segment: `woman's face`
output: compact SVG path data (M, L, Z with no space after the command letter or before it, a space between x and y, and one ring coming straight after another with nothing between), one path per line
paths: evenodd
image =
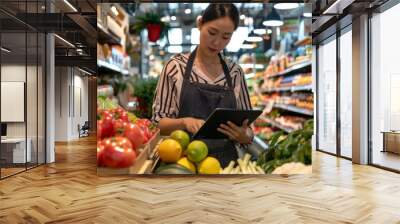
M222 17L215 20L202 24L201 20L199 24L200 34L200 43L199 47L204 54L211 56L215 56L226 47L231 39L232 35L234 31L234 24L232 20L228 17Z

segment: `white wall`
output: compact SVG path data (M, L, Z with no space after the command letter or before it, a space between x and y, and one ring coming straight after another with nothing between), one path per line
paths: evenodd
M88 119L88 81L87 77L81 76L84 74L75 68L67 67L56 67L56 79L55 108L56 130L55 141L70 141L79 138L78 128L78 124L83 125Z

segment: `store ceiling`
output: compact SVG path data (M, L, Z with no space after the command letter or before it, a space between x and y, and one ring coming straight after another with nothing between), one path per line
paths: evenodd
M356 17L361 14L365 13L369 11L373 12L373 11L387 2L390 2L387 0L332 0L328 1L312 0L311 2L313 7L312 12L313 12L312 31L313 42L317 43L321 40L335 33L337 28L341 29L343 25L349 24L348 19L351 24L351 18Z
M31 32L42 32L56 33L61 38L55 38L56 65L80 66L84 65L94 71L96 66L96 40L97 36L96 25L96 0L44 0L40 1L10 0L1 0L0 11L0 22L3 35L11 38L7 47L15 54L25 48L25 43L20 41L20 36L25 40L25 36L20 33ZM32 46L28 45L28 56ZM74 57L70 61L68 57ZM52 13L45 13L51 10ZM93 64L90 66L86 65Z
M163 17L164 21L168 22L171 28L170 32L170 36L168 45L171 45L179 51L176 45L180 45L183 47L183 51L187 51L189 48L193 47L192 44L197 44L195 40L197 40L196 35L196 18L205 10L209 3L146 3L132 4L121 4L131 15L131 24L135 23L135 17L149 11L155 12ZM271 11L275 4L251 3L235 3L242 17L246 17L245 19L241 19L237 33L241 33L245 32L243 28L250 31L251 24L255 25L259 25L268 29L260 24ZM277 11L283 20L288 20L293 19L297 21L301 20L305 11L310 12L311 7L305 7L306 4L300 4L298 8L282 10L277 9ZM228 51L237 52L243 40L234 41L239 38L233 37L231 44L227 47ZM284 32L293 28L293 24L291 25L285 25L280 29ZM294 25L295 29L299 29L297 25ZM164 42L159 44L164 46ZM249 22L250 19L253 22Z

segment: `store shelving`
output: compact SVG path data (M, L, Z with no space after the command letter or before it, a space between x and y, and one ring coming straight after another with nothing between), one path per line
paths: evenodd
M268 78L272 78L275 77L288 75L304 71L312 69L311 68L311 61L306 61L292 66L283 71L270 76L268 76Z
M313 111L311 110L306 109L297 107L295 106L283 104L279 104L275 103L274 106L276 108L283 109L289 111L294 112L305 115L312 116L313 116Z
M291 91L291 92L307 90L312 90L312 85L306 85L302 86L298 86L284 87L277 88L265 89L265 88L261 90L264 94L265 93L279 92L284 91Z
M110 44L121 45L121 39L115 35L110 32L105 28L98 22L97 24L98 30L98 41L102 43L106 43Z
M102 60L98 59L100 60L97 60L97 65L98 63L99 68L105 68L111 71L117 72L122 74L124 75L128 75L129 73L130 72L126 69L124 69L116 65L110 63L106 61Z
M295 131L295 129L289 128L282 125L272 119L269 118L264 116L260 116L260 120L261 119L266 122L270 124L272 126L280 129L286 132L287 133L289 133Z

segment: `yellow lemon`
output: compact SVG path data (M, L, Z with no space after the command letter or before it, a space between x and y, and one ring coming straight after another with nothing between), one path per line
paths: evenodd
M192 141L188 146L185 152L189 160L196 163L201 161L208 156L208 149L207 145L204 142L197 140L194 141Z
M207 157L202 161L200 162L198 166L198 170L199 174L219 174L221 167L220 163L219 162L216 158L212 157Z
M171 139L167 139L163 141L160 144L158 149L160 158L163 162L169 163L173 163L176 162L180 159L182 151L182 148L180 144L175 140Z
M190 170L194 172L195 173L196 173L196 169L195 165L188 160L187 157L182 157L184 158L179 159L177 163L177 164L181 165Z

